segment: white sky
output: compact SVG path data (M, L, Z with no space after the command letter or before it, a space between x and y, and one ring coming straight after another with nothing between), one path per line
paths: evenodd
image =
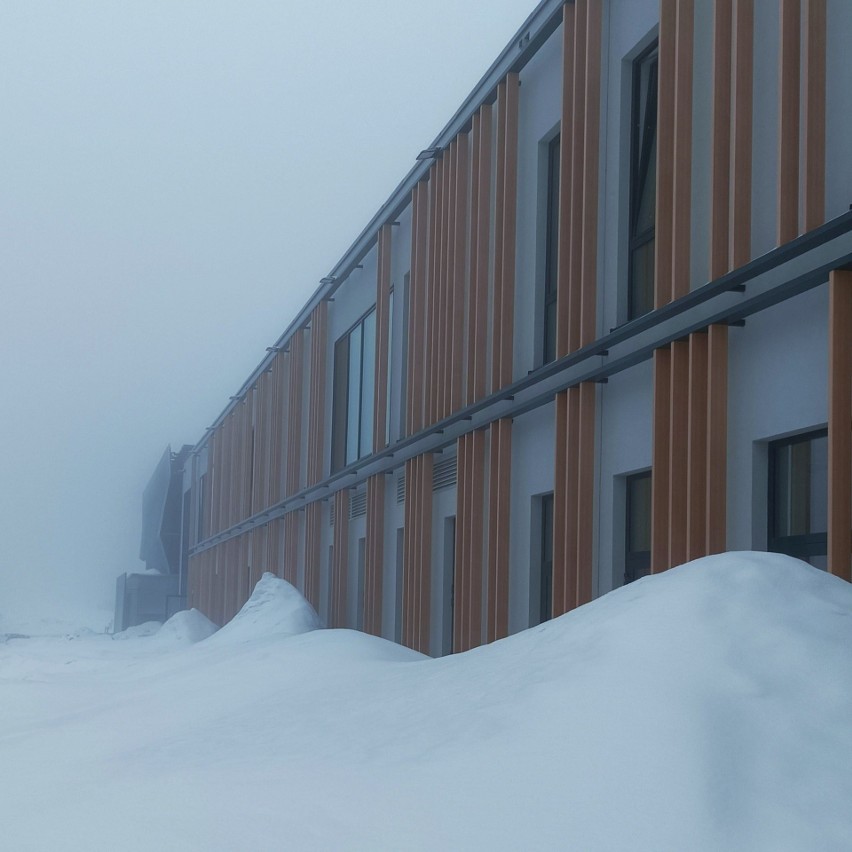
M377 0L313 3L284 0L5 0L0 3L0 531L0 613L112 606L115 575L138 566L142 490L166 444L194 443L397 184L534 8L535 0Z

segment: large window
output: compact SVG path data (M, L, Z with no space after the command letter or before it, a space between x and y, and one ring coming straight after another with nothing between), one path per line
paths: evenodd
M553 527L554 515L553 508L554 502L552 493L541 496L540 557L540 576L538 602L539 623L543 623L551 618L553 610L552 599L553 573L553 543L554 531Z
M332 446L332 469L337 470L372 452L374 408L376 313L374 308L336 342L334 353L334 384Z
M626 477L625 483L626 489L625 569L624 581L625 585L650 573L651 527L651 471L646 471Z
M558 134L548 143L547 154L547 197L544 269L543 332L543 363L548 363L556 358L556 327L559 215L560 149L560 135Z
M631 126L630 196L628 292L628 318L632 319L648 312L654 308L656 180L657 132L658 52L656 42L636 59L633 65Z
M823 429L786 439L773 442L769 445L769 499L768 550L783 553L809 562L816 567L823 569L827 568L827 431Z

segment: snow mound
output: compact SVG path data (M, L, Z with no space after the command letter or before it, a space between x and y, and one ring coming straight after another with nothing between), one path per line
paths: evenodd
M155 635L162 627L161 623L156 621L151 621L133 626L112 635L112 639L121 641L149 637Z
M177 613L165 622L156 634L157 639L167 641L174 644L193 644L208 638L216 632L218 628L215 624L198 610L194 609L186 610Z
M223 644L238 643L275 636L294 636L318 629L322 626L316 611L297 589L288 582L267 572L257 584L250 598L235 617L208 640L206 644Z

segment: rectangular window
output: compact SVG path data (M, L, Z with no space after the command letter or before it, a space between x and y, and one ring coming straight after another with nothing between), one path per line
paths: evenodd
M376 313L374 307L348 332L335 342L332 429L332 470L336 471L371 453L373 448L373 430L375 385Z
M632 88L629 224L628 317L633 319L654 309L656 182L657 139L658 48L656 41L634 61Z
M827 443L827 430L820 430L773 442L769 446L769 502L768 547L770 551L786 554L804 560L821 569L827 569Z
M560 135L558 134L548 143L547 160L547 207L545 245L543 327L543 363L548 363L556 359L556 329L559 217L560 149Z
M626 477L626 509L625 570L624 581L625 585L650 573L651 527L651 494L652 482L650 470Z

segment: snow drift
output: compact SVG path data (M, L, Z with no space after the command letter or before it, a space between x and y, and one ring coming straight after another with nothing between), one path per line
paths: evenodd
M193 644L208 638L216 632L218 628L214 623L195 608L177 613L165 622L156 634L157 639L168 644Z
M245 642L261 638L293 636L321 628L319 617L311 605L293 585L267 571L258 582L249 599L234 618L220 629L207 644L225 644Z
M268 580L232 632L255 641L222 642L227 628L197 645L143 657L130 652L136 642L12 642L0 647L5 699L0 705L0 820L8 848L76 850L99 848L209 850L258 849L509 849L646 850L650 852L718 850L845 850L852 834L848 792L852 787L852 586L784 556L727 553L646 578L552 622L465 654L433 661L352 631L274 632L260 626L289 625L267 614L297 600L288 587Z

